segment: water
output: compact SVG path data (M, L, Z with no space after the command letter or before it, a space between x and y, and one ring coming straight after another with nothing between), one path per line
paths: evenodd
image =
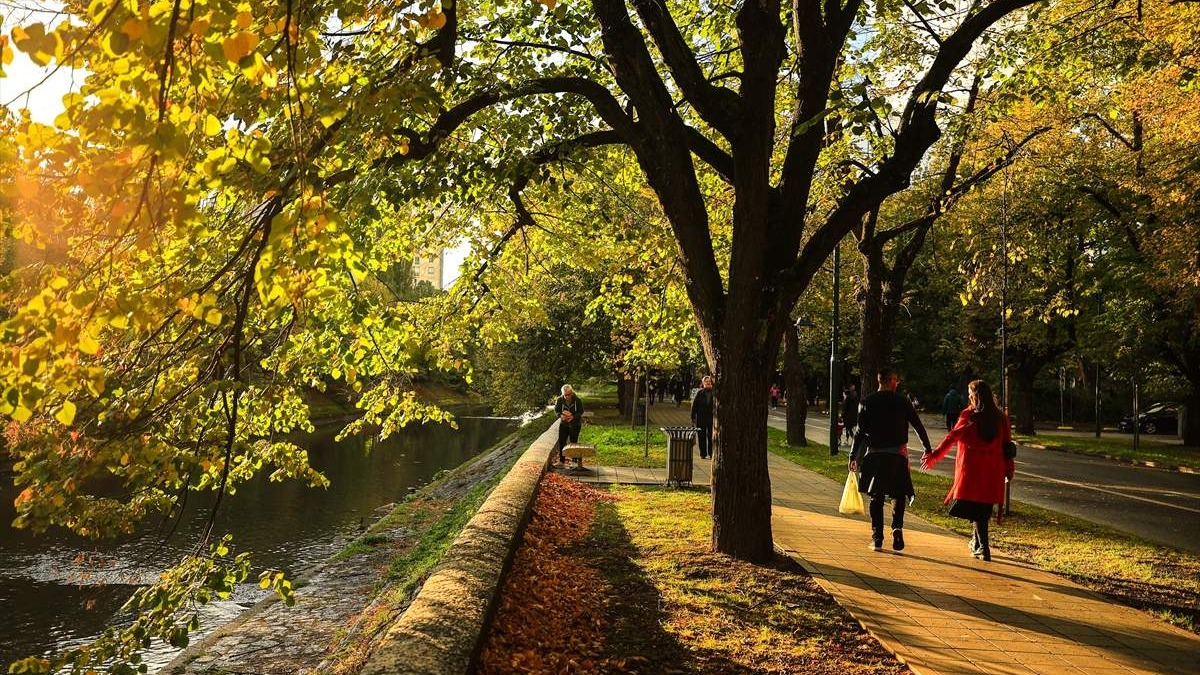
M234 534L234 552L251 551L255 572L271 567L295 573L326 559L371 522L373 512L382 505L399 501L413 488L427 483L439 470L453 468L488 447L517 426L514 420L502 418L460 418L458 431L439 425L412 427L381 443L360 436L335 443L336 428L321 430L300 444L308 449L311 463L332 481L328 490L314 489L294 481L275 483L262 479L239 487L235 495L225 497L214 532ZM192 550L207 519L212 496L190 495L188 508L174 535L165 540L152 535L129 541L96 544L59 532L34 536L26 531L12 529L14 488L8 475L0 481L0 673L15 659L48 652L87 641L112 622L120 607L137 586L156 580L158 572ZM204 612L205 630L212 630L264 596L252 582L239 589L230 601L215 603ZM162 666L173 656L169 648L147 655L152 665Z

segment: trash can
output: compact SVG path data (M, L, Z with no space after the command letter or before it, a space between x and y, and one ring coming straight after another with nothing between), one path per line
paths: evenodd
M641 398L636 401L633 412L633 420L632 424L636 426L645 424L645 416L646 412L645 405L645 399Z
M700 429L690 426L679 426L677 427L659 427L668 437L667 468L667 485L674 481L676 485L690 484L692 480L693 466L692 449Z

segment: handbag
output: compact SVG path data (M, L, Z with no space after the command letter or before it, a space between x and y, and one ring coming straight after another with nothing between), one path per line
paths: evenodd
M844 488L838 510L842 513L847 514L860 514L865 513L864 502L858 488L858 484L857 475L853 472L849 472Z
M1006 459L1014 459L1017 454L1017 445L1012 441L1010 440L1003 443L1003 454Z

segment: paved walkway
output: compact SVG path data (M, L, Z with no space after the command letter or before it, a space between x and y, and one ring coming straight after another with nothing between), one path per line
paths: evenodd
M906 518L906 550L902 553L868 551L869 522L866 516L845 516L836 511L842 485L769 453L773 498L773 526L776 545L794 558L878 640L919 675L998 674L1009 675L1050 674L1088 675L1167 674L1200 674L1200 638L1109 600L1067 580L1005 557L1003 550L994 550L990 564L969 557L966 539L911 515ZM602 467L590 481L619 482L628 475L635 482L662 483L666 472ZM651 426L687 424L686 410L665 406L651 408ZM707 463L696 462L695 483L708 483Z

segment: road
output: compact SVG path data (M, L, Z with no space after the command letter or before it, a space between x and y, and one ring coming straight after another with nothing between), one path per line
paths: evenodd
M1018 452L1016 473L1012 486L1013 499L1075 516L1139 536L1147 540L1200 554L1200 475L1129 465L1105 459L1057 451L1035 449L1022 446ZM828 440L828 421L821 417L810 417L807 422L808 437L823 444ZM925 422L934 446L945 436L945 429L930 416ZM780 409L770 412L769 425L781 429L786 428L785 411ZM953 452L932 471L942 475L953 475ZM913 454L915 471L921 443L913 433L910 438L910 447L919 449ZM940 500L944 494L931 497Z

